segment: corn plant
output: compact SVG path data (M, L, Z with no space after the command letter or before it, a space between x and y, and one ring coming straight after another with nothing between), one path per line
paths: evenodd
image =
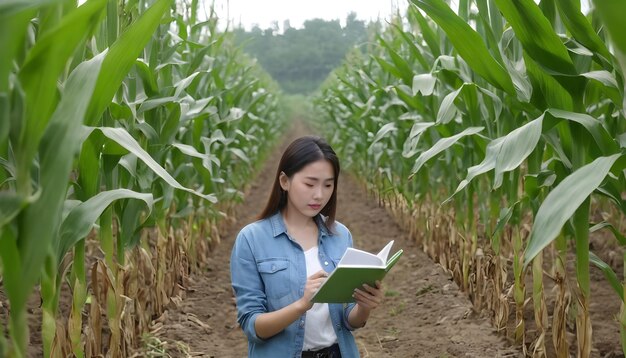
M516 304L515 340L538 356L546 356L547 318L542 268L543 252L556 239L559 296L553 324L554 351L567 356L564 317L569 304L564 293L566 238L571 238L576 248L577 309L578 355L591 355L591 325L589 317L589 262L601 266L622 298L623 290L606 264L588 251L591 201L612 201L623 218L624 162L624 87L621 42L620 23L602 13L624 11L617 2L601 3L586 17L575 1L504 1L496 0L460 1L457 9L440 0L412 0L404 22L399 18L374 38L376 46L370 46L365 54L356 53L350 63L337 71L317 99L326 119L320 129L327 128L354 170L372 179L371 187L388 196L401 196L403 221L417 233L420 227L433 235L421 234L424 249L450 269L458 283L475 297L489 286L494 295L484 300L494 313L496 327L505 327L508 314L506 286L507 255L511 254L514 280L511 293ZM538 333L531 345L527 342L524 312L528 309L525 282L526 272L532 266L532 299ZM482 262L483 252L496 254L486 264ZM430 202L446 204L436 209L423 209ZM606 32L597 30L603 23L612 24ZM589 21L597 13L603 22ZM477 272L478 268L491 271L491 275ZM449 239L435 239L435 232ZM482 220L482 233L476 226ZM481 237L489 239L487 248ZM474 278L485 277L486 283Z
M83 356L127 354L137 340L126 332L147 331L151 317L161 314L169 298L176 295L186 271L191 269L181 251L200 256L208 241L218 241L217 222L225 216L230 202L242 196L238 189L250 179L273 138L281 131L276 84L229 43L229 35L219 33L214 12L206 21L198 21L198 1L180 7L170 0L124 2L90 0L78 6L74 1L13 1L0 5L0 43L8 50L0 61L0 280L10 302L9 342L0 339L0 356L26 357L29 333L26 314L26 299L38 285L43 303L42 335L44 356ZM60 291L67 280L74 295L67 325L58 317ZM89 243L104 253L103 259L87 256L87 240L92 234L98 241ZM102 342L102 316L108 321L109 342ZM87 323L82 321L85 304L91 304ZM157 267L152 267L150 255L156 255ZM157 244L150 242L156 227ZM146 288L138 281L154 282Z

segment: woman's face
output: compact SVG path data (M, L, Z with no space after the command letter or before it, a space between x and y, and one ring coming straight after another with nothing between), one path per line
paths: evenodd
M320 159L305 166L290 178L281 172L280 181L282 189L288 192L287 210L291 214L299 214L308 217L313 217L321 211L329 201L334 189L334 171L331 163L324 159Z

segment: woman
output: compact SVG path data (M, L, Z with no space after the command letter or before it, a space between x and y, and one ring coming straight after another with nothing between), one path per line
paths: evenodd
M340 168L338 159L332 148L321 137L305 136L294 140L286 149L279 163L269 200L256 222L247 225L238 234L231 254L231 280L236 297L239 323L248 338L249 346L249 357L360 357L351 330L364 326L372 310L380 304L383 296L380 281L374 288L366 285L354 292L355 304L313 304L310 299L342 257L345 250L352 245L351 233L344 225L336 221L337 185Z

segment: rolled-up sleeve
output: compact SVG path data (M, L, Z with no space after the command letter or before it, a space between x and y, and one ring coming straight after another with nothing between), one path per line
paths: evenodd
M354 331L356 328L351 326L348 319L349 315L352 310L356 305L356 303L352 303L345 305L345 306L343 310L343 320L344 326L350 330L350 331Z
M237 320L248 339L257 343L265 341L256 335L255 322L259 314L267 312L267 298L264 291L264 284L258 271L255 259L249 242L243 232L240 232L232 249L230 266L232 286L235 293L237 304Z

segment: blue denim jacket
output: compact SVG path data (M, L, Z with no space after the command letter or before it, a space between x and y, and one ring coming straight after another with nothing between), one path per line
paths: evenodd
M256 335L255 322L259 314L278 310L294 302L303 296L306 279L306 265L304 253L300 245L289 237L281 214L277 213L271 217L247 225L238 234L231 255L231 279L236 298L239 324L248 338L249 345L249 357L300 357L304 340L305 314L282 331L269 339L261 339ZM319 259L322 267L329 273L335 268L346 249L352 245L351 233L343 224L336 222L333 228L334 234L328 231L318 215L319 237L318 241ZM349 313L356 304L329 304L330 315L343 358L359 357L359 353L347 319Z

